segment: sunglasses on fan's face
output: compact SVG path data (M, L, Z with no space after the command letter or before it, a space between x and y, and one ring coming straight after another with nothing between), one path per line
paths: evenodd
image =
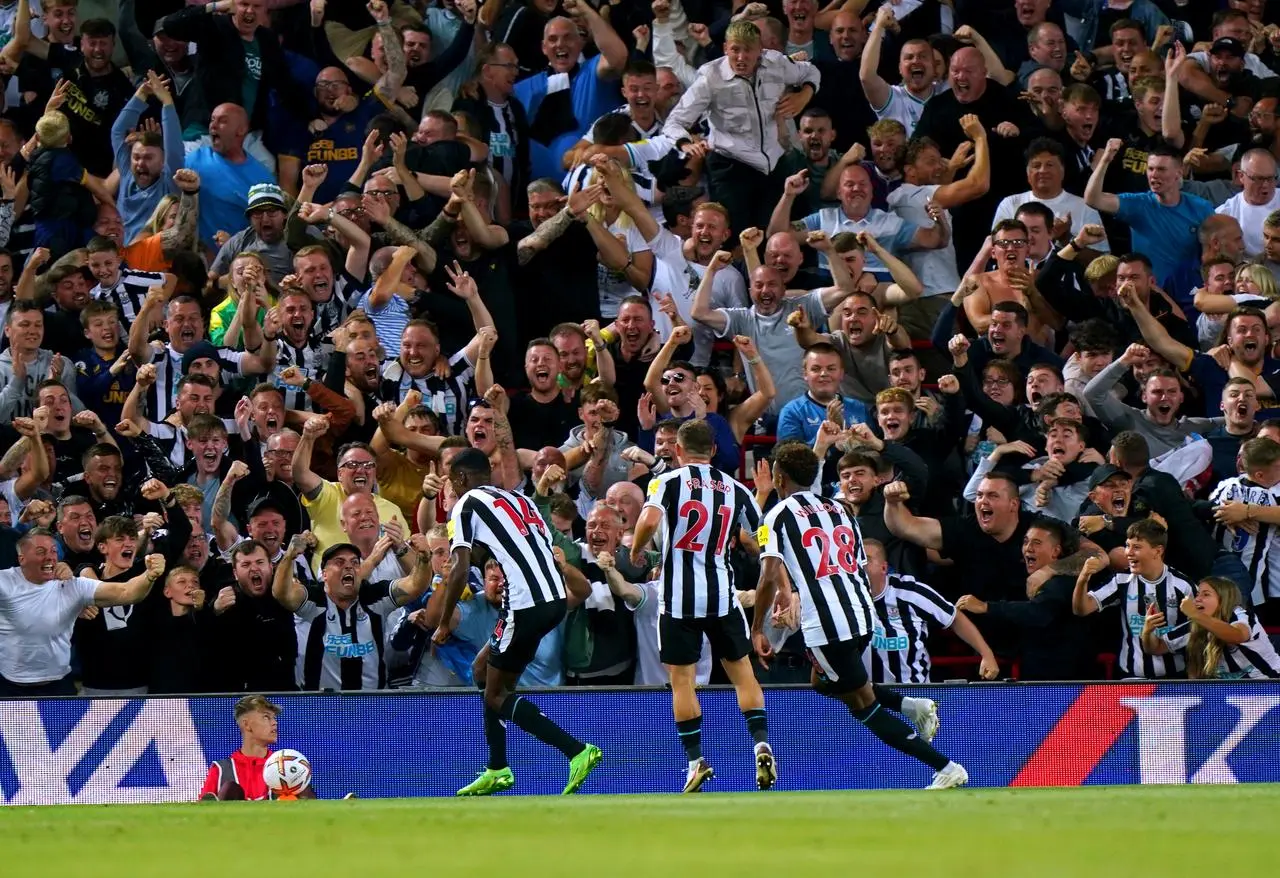
M682 384L686 382L689 376L682 372L663 375L661 379L661 383L663 386L667 386L671 384Z

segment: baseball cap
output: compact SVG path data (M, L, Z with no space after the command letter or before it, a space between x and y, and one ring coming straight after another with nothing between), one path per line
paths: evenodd
M1237 39L1230 37L1221 37L1214 41L1210 50L1210 54L1227 53L1232 54L1238 57L1244 57L1246 53L1245 46Z
M262 695L256 694L243 697L237 701L234 707L234 716L237 720L245 714L260 710L265 710L273 713L278 716L282 713L282 708L272 702Z
M1103 464L1096 467L1088 479L1087 486L1090 491L1098 487L1113 477L1120 476L1127 480L1133 479L1127 472L1111 464Z
M191 365L198 359L211 359L218 362L218 350L210 341L202 340L197 342L183 354L181 363L183 375L189 373Z
M246 217L257 210L273 208L286 209L286 197L282 188L274 184L260 183L250 187L248 194L248 199L245 211Z
M250 519L263 511L274 511L287 519L286 511L282 504L271 494L266 494L259 497L248 507L247 514Z
M358 548L351 543L343 542L329 546L323 553L320 566L323 567L335 556L341 552L348 551L354 554L358 560L363 558L362 554Z

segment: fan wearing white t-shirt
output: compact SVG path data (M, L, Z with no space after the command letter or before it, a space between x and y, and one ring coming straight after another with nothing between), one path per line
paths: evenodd
M878 119L893 119L903 124L910 139L923 113L926 103L935 95L947 89L947 83L937 81L932 47L927 40L919 39L908 40L902 45L898 68L902 81L900 85L891 85L878 74L884 32L896 23L896 7L886 2L879 9L860 60L859 75L867 100Z
M147 555L145 572L125 582L103 582L73 575L67 564L58 561L58 549L54 534L45 528L34 528L23 535L17 542L18 566L0 571L0 697L33 697L76 694L70 678L71 636L77 616L86 608L131 605L141 602L165 570L163 555Z
M694 209L691 217L689 238L683 239L656 223L637 193L611 169L604 176L605 183L614 201L631 220L631 227L644 240L643 247L655 257L652 274L646 277L639 266L628 267L627 279L636 285L648 288L656 333L664 341L671 336L672 321L661 309L658 294L670 296L682 320L694 330L695 351L689 362L697 366L704 366L709 362L714 339L713 331L693 321L692 309L697 290L706 272L706 266L731 236L727 209L716 203L702 203ZM749 305L745 282L738 271L723 271L714 275L711 298L713 308L740 308Z
M1027 150L1027 179L1031 190L1005 197L998 205L994 214L993 225L1003 220L1014 219L1022 206L1033 201L1041 203L1048 207L1056 217L1071 217L1070 233L1075 237L1085 225L1102 225L1102 220L1098 211L1088 206L1082 197L1064 190L1065 170L1065 152L1059 141L1048 138L1039 138L1031 142ZM1101 252L1110 252L1108 243L1104 240L1091 245L1091 249Z
M1216 213L1233 217L1239 222L1244 235L1246 259L1254 259L1264 254L1263 225L1267 217L1280 207L1280 194L1277 190L1277 161L1266 148L1249 150L1241 160L1240 173L1243 189L1218 207Z

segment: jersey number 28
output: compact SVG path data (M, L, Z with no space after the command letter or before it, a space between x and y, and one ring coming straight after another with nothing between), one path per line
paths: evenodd
M810 528L801 534L801 543L807 549L817 543L821 557L816 573L817 578L831 577L842 570L848 573L856 573L858 569L857 546L856 536L852 528L842 525L836 527L830 534L819 528Z

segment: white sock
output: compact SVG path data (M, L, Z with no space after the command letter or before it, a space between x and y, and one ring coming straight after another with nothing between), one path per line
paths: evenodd
M926 699L904 696L902 706L904 712L913 712L924 709Z
M771 746L766 742L760 742L755 745L755 751L758 753L764 750L771 752Z
M700 760L690 760L688 763L688 767L690 771L694 770L699 764Z

